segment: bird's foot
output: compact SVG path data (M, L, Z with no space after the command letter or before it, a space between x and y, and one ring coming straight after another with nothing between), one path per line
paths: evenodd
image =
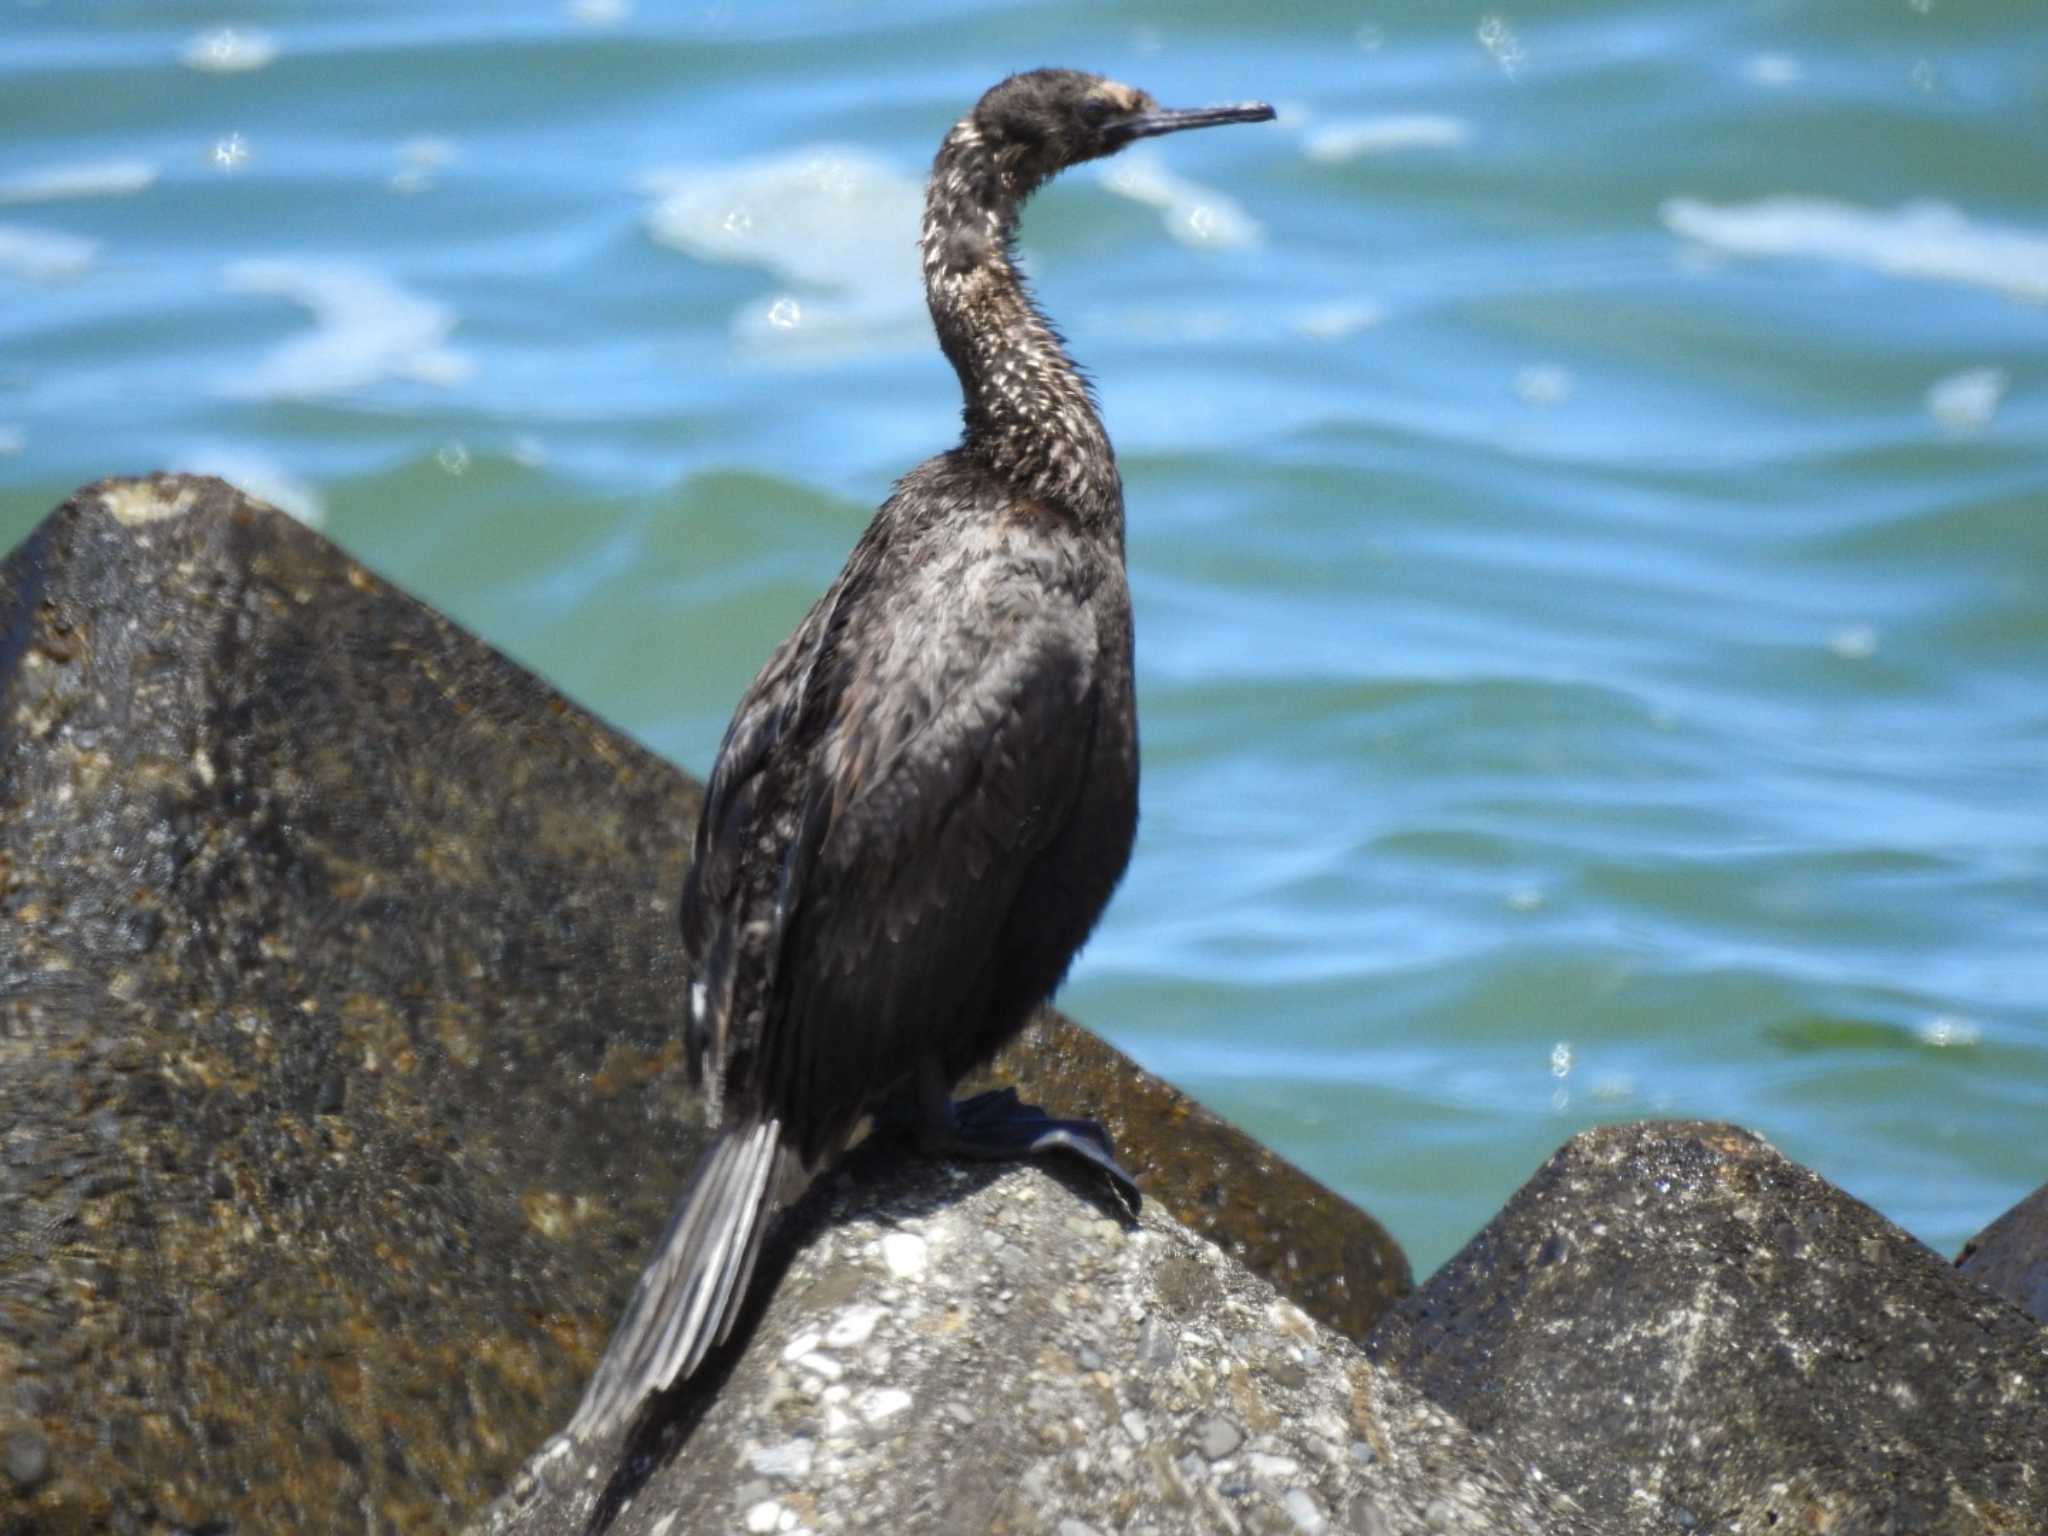
M919 1148L929 1155L954 1155L986 1160L1014 1160L1061 1151L1083 1158L1106 1175L1129 1210L1135 1215L1143 1202L1135 1178L1118 1163L1110 1137L1100 1123L1084 1119L1057 1119L1038 1107L1022 1103L1012 1087L946 1103L943 1116L927 1118L919 1127Z

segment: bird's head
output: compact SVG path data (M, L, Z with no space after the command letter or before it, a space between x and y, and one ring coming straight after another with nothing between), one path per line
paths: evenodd
M1040 69L1011 76L985 93L968 120L981 139L983 150L1026 192L1070 165L1116 153L1137 139L1220 124L1271 120L1275 111L1264 102L1191 109L1161 108L1147 92L1093 74L1065 69Z

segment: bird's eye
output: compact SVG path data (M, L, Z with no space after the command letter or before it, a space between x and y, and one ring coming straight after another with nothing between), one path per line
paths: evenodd
M1116 106L1104 97L1090 97L1081 104L1081 114L1085 122L1092 127L1100 127L1109 121L1116 113Z

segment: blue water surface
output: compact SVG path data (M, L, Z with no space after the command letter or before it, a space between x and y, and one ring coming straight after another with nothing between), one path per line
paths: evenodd
M1688 1114L1740 1121L1947 1251L2048 1175L2048 50L2037 18L2009 0L1330 5L716 3L0 3L0 540L10 544L79 481L166 466L222 473L291 510L689 769L704 771L738 691L831 574L893 478L957 432L957 395L922 312L913 249L924 166L949 123L1004 72L1051 62L1101 70L1184 104L1270 97L1278 122L1174 139L1072 174L1040 197L1023 231L1037 290L1095 376L1127 480L1145 742L1144 824L1135 868L1064 996L1074 1013L1383 1218L1426 1271L1465 1239L1565 1136L1598 1120Z

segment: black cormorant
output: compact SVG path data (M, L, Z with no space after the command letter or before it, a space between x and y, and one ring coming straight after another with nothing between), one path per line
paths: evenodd
M1019 73L991 89L947 135L932 166L920 249L930 314L965 395L963 442L909 472L880 509L834 582L763 668L735 710L707 787L680 906L688 973L686 1056L718 1127L570 1427L581 1438L603 1433L696 1366L737 1314L785 1164L812 1168L839 1151L864 1117L879 1110L911 1118L927 1151L1008 1158L1060 1147L1091 1159L1136 1197L1098 1125L1052 1119L1004 1093L952 1104L951 1085L1007 1042L1059 984L1125 871L1138 817L1138 755L1121 479L1088 385L1023 284L1011 252L1021 205L1057 171L1162 133L1273 117L1264 103L1169 111L1135 88L1074 70Z

